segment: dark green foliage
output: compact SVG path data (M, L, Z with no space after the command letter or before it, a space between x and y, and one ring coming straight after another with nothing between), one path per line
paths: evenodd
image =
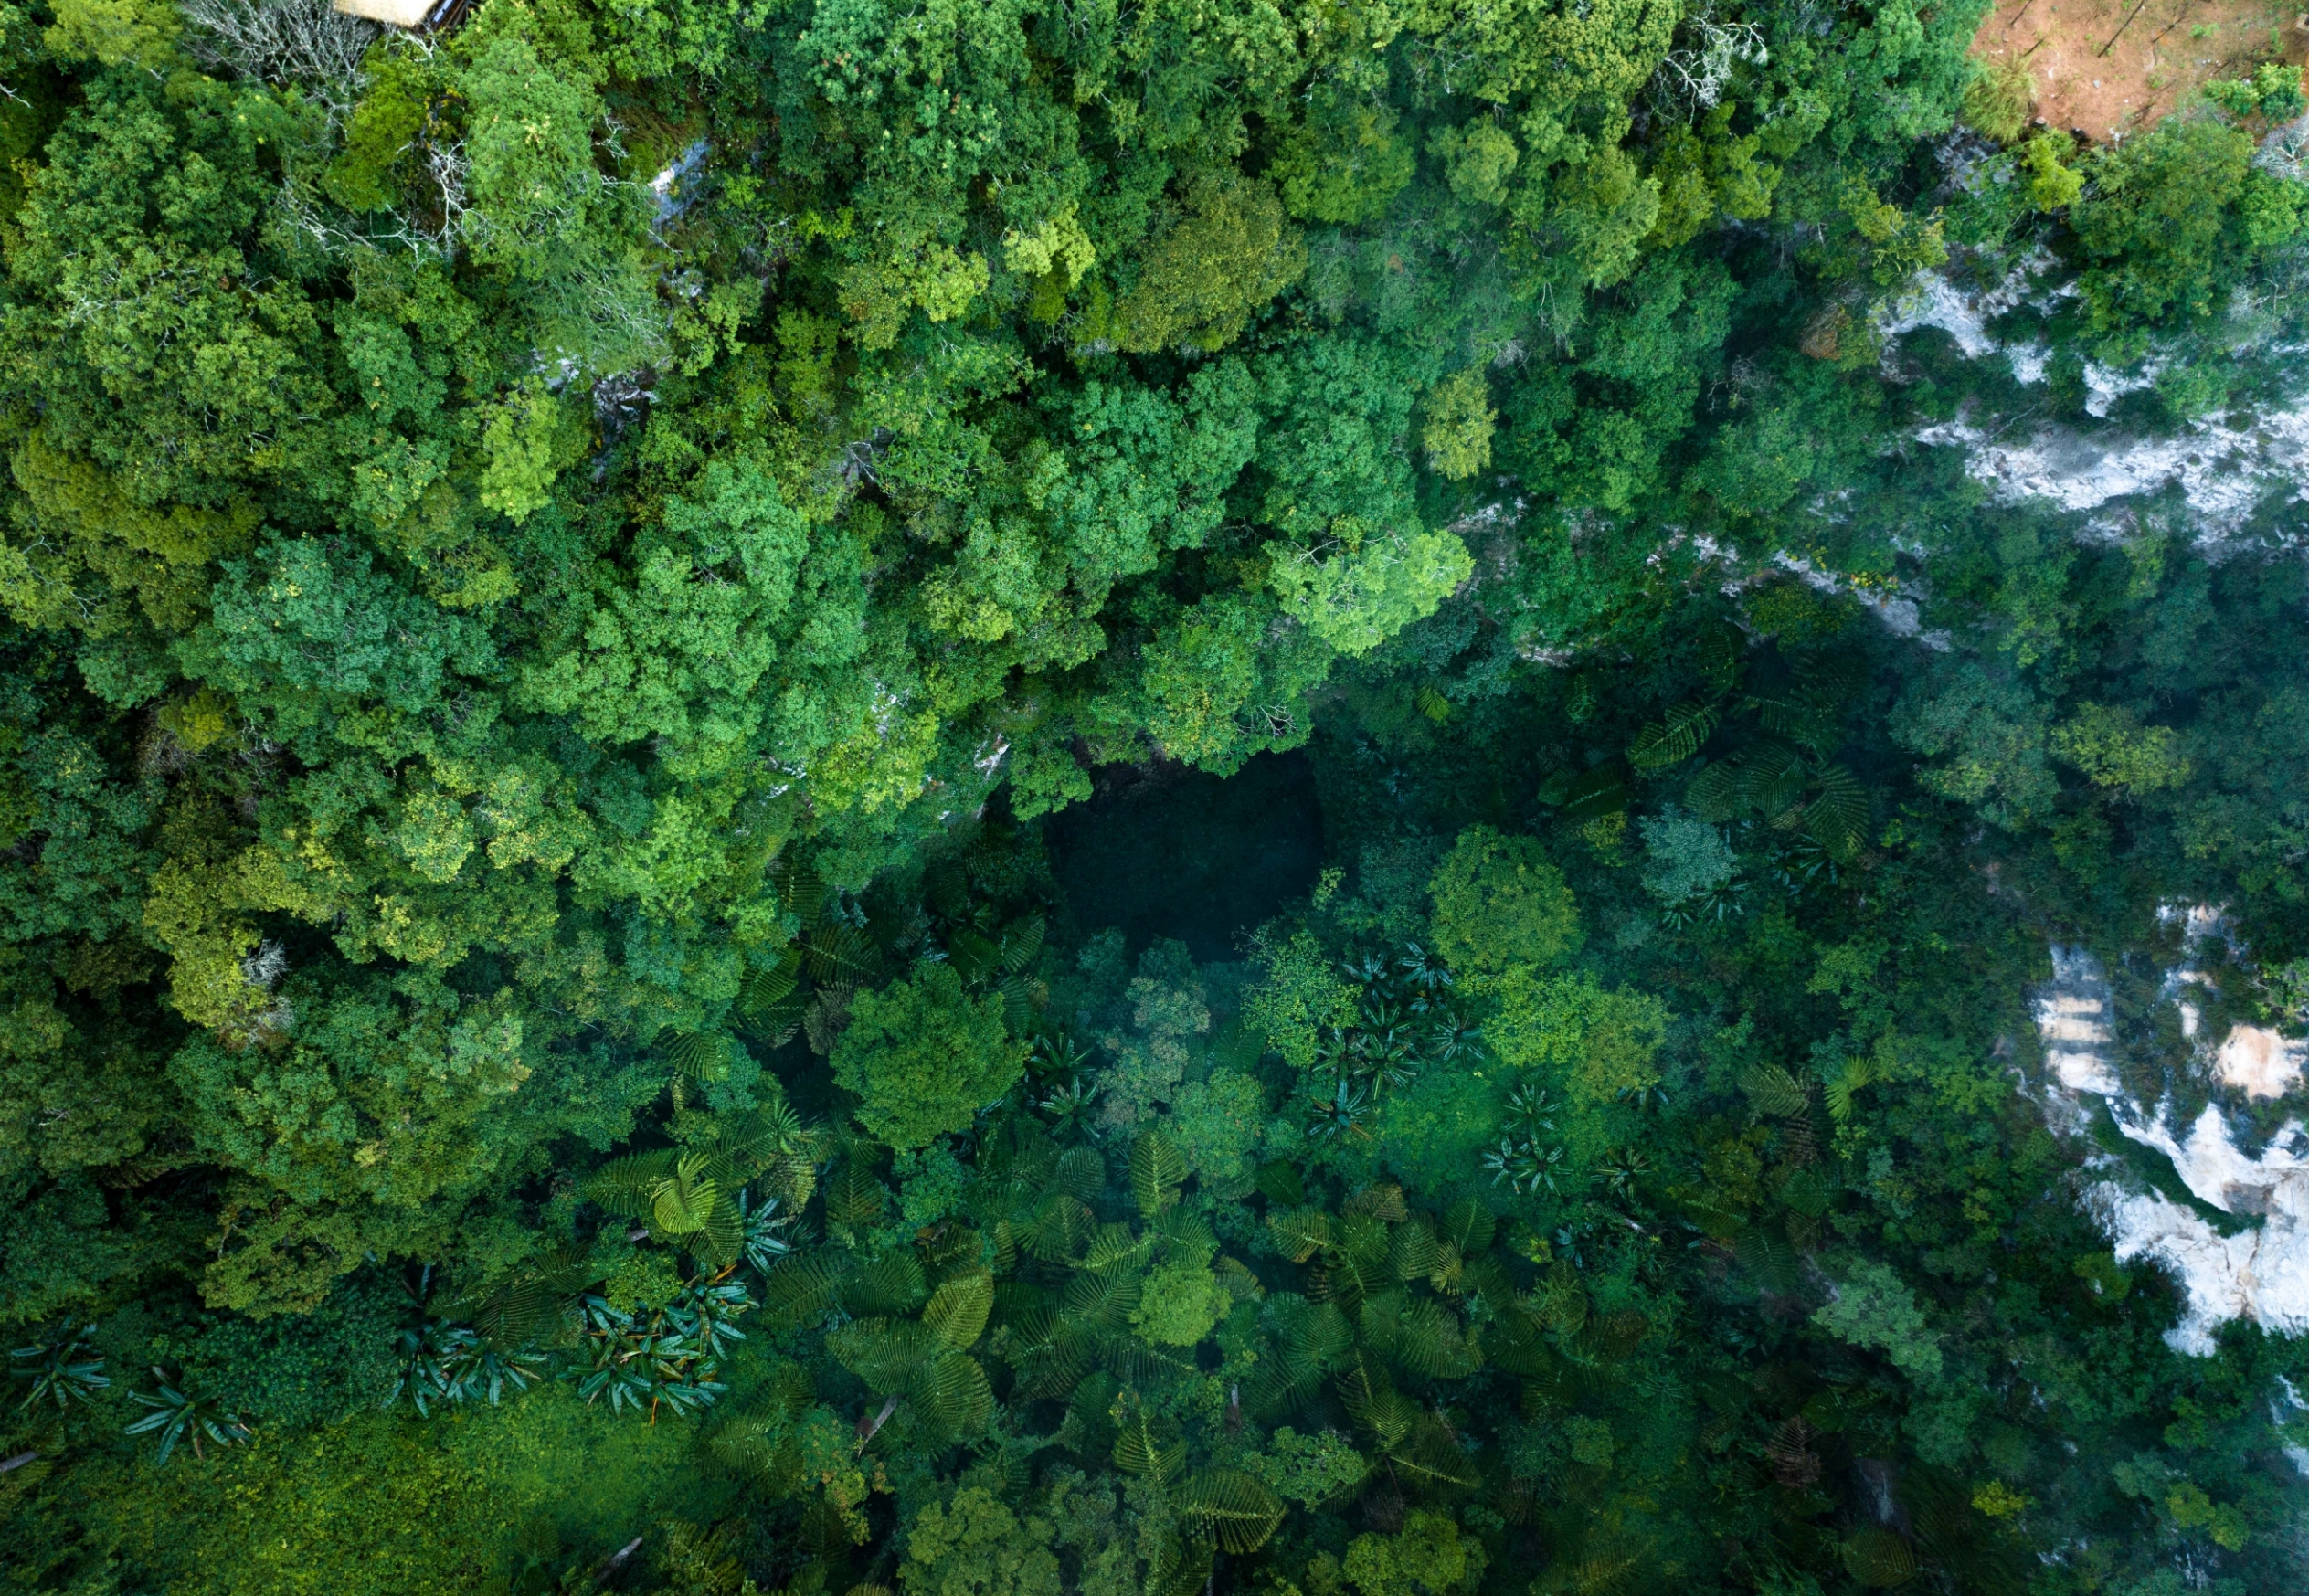
M2270 1144L2298 1108L2209 1084L2206 1052L2237 1024L2298 1031L2309 996L2309 728L2299 504L2230 470L2079 512L1985 486L1952 439L2035 457L2290 447L2303 270L2298 70L2265 64L2124 141L2083 151L1965 59L1980 4L1292 6L483 0L445 31L376 30L309 0L65 0L0 10L0 1322L13 1327L0 1473L0 1581L12 1590L990 1596L1540 1596L1646 1592L2297 1591L2302 1341L2229 1321L2211 1357L2175 1349L2179 1292L2077 1200L2104 1178L2192 1195L2116 1118L2052 1113L2028 1003L2051 943L2093 946L2111 972L2112 1068L2140 1107ZM1993 359L1912 324L1923 271L2003 310ZM2221 934L2184 945L2169 908L2223 904Z

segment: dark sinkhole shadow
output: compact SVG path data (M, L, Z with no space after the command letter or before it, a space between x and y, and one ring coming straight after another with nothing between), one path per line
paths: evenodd
M1095 796L1045 821L1045 837L1055 872L1076 924L1086 933L1118 926L1137 952L1160 936L1182 940L1201 964L1236 958L1243 935L1314 888L1323 858L1323 828L1312 763L1301 753L1255 756L1234 776L1224 779L1179 765L1101 766L1094 775Z

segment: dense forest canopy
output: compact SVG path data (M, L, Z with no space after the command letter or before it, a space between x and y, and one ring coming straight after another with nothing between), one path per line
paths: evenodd
M2308 108L2283 39L2153 125L2092 143L2031 117L2028 72L1970 54L1985 0L481 0L435 30L383 29L306 0L0 0L0 1589L59 1594L647 1591L663 1596L1633 1596L1639 1592L2280 1592L2309 1587L2309 1205L2295 1126L2309 978L2308 428L2290 365L2309 344Z

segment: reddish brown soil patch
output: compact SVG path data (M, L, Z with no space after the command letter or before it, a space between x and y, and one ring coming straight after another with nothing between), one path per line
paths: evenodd
M2309 58L2309 26L2300 0L2001 0L1975 35L1972 53L1990 62L2018 61L2030 73L2038 117L2047 125L2102 141L2144 128L2182 105L2208 79L2249 76L2256 64L2279 59L2299 63Z

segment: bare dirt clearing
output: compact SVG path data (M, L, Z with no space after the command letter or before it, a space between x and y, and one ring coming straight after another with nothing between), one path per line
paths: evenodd
M1972 47L1974 55L1991 63L2017 62L2031 75L2037 115L2047 125L2102 141L2143 129L2176 109L2207 80L2249 75L2256 64L2280 58L2298 64L2309 56L2309 34L2301 0L2003 0L1982 24Z

